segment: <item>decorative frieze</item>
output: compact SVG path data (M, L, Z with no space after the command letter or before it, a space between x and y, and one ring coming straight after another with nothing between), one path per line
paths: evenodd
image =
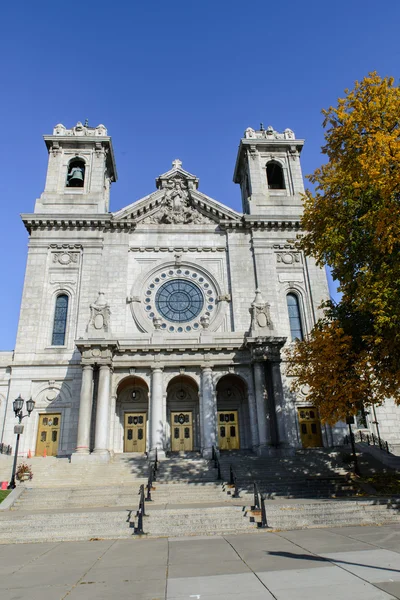
M139 247L130 247L129 250L131 252L142 252L140 253L149 252L173 252L177 253L204 252L209 252L213 253L218 252L226 252L226 246L198 247L200 246L192 247L183 247L145 246L147 247L141 246Z
M67 266L71 264L71 263L76 264L79 262L79 253L77 252L71 252L59 251L61 252L57 252L53 253L52 257L53 259L52 263L58 263L64 266Z
M286 251L282 252L277 252L276 255L276 260L278 264L291 265L301 265L301 253L299 252L295 252L291 251L289 252Z

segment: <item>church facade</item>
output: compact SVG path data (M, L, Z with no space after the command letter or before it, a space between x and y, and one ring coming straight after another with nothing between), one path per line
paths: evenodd
M291 132L248 128L240 142L233 178L241 190L243 210L240 214L199 191L199 178L185 170L180 160L173 160L172 168L157 178L154 192L116 212L109 212L110 186L117 178L112 142L104 125L93 128L79 123L70 130L58 124L51 135L44 136L49 158L45 189L31 214L21 215L30 237L25 281L15 351L0 353L0 442L13 445L15 419L11 403L19 395L36 403L20 441L20 454L70 456L72 461L108 461L115 452L199 452L209 458L213 446L223 450L252 450L259 454L290 454L300 447L341 445L347 428L343 423L333 427L321 425L316 409L308 402L306 388L295 397L284 369L284 346L305 335L317 321L319 304L328 297L326 274L296 248L295 241L300 229L302 178L300 155L304 142ZM382 438L397 442L400 420L399 411L391 404L377 410ZM361 426L375 432L372 416L366 416Z

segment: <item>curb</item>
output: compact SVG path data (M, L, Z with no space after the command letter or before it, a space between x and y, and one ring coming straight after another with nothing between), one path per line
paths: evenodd
M0 503L0 511L10 510L13 505L15 502L22 494L26 489L26 487L24 486L21 486L14 488L10 494Z

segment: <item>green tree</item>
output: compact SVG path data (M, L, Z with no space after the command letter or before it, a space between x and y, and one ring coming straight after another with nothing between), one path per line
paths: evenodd
M329 265L343 297L337 305L331 302L325 303L324 314L307 339L294 345L288 352L288 372L296 377L294 388L307 384L310 388L310 398L319 407L322 418L332 422L356 411L361 404L382 403L389 395L400 403L400 148L400 89L390 77L381 78L375 72L356 83L353 91L345 90L346 97L338 99L338 105L323 111L326 143L322 149L328 160L308 178L314 185L315 192L307 191L304 198L303 228L306 232L299 244L307 255L314 257L319 265Z

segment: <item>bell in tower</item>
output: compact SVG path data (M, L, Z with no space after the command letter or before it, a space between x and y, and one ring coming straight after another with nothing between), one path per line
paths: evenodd
M67 177L67 187L83 187L84 185L85 169L85 165L83 161L78 159L79 160L73 160L70 162Z
M36 202L35 213L106 213L109 209L110 188L112 183L117 180L117 175L111 139L108 135L105 126L101 124L95 127L90 127L86 120L85 125L80 122L68 130L63 124L56 125L51 135L45 135L44 139L48 150L48 167L45 188L43 192Z

